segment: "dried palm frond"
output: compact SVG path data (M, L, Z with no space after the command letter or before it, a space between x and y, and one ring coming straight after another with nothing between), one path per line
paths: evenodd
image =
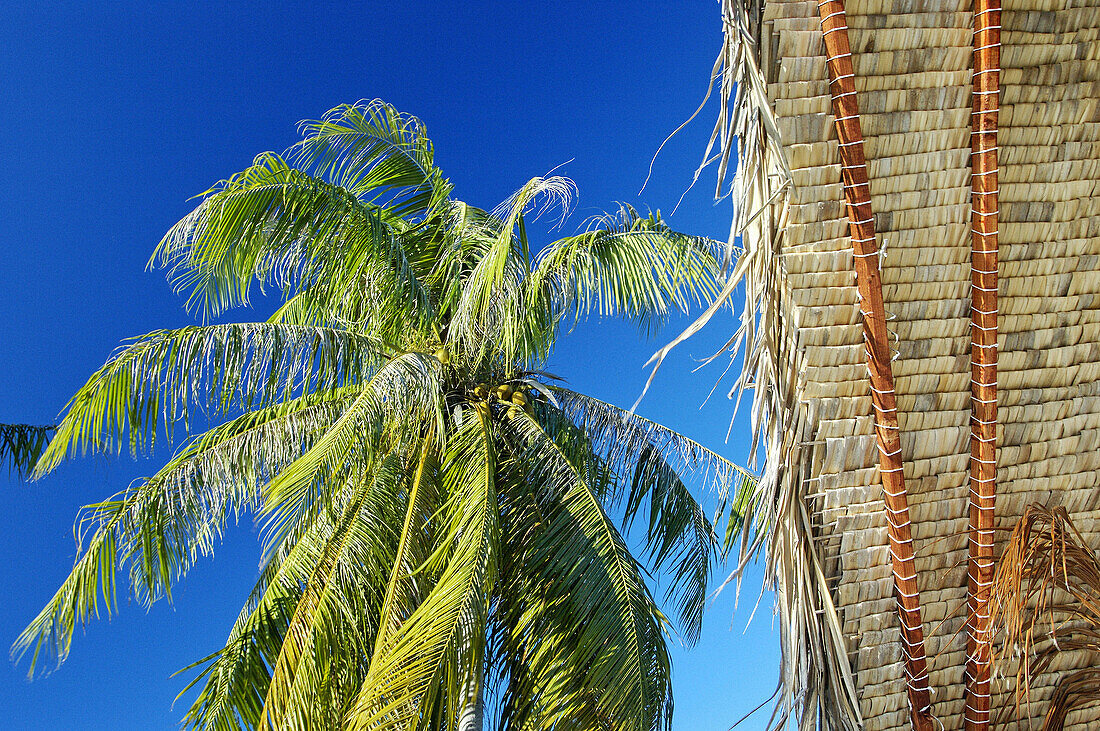
M740 367L728 395L739 403L746 389L752 391L750 466L762 442L767 459L750 501L752 510L738 527L741 547L737 567L727 581L739 583L741 572L761 547L765 553L764 587L774 591L781 646L780 674L774 711L769 725L779 729L793 720L799 728L812 728L822 718L829 728L856 729L863 724L841 624L818 550L806 492L803 426L796 413L795 359L781 296L781 247L793 177L768 93L767 44L761 42L764 3L760 0L721 0L724 42L715 64L713 81L719 89L719 115L695 179L711 163L717 162L716 198L732 197L734 214L724 260L725 286L707 310L676 338L653 355L654 375L668 352L701 329L731 298L743 282L745 301L739 309L739 327L721 351Z
M1064 676L1056 687L1044 723L1043 729L1063 729L1068 714L1079 707L1096 702L1100 695L1100 668L1093 667L1079 670Z
M986 641L1001 633L1002 639L994 655L994 661L1001 671L1015 661L1016 715L1021 718L1021 710L1030 706L1032 684L1042 675L1053 670L1056 660L1067 653L1082 653L1095 665L1065 674L1057 682L1043 721L1043 731L1062 729L1067 715L1077 707L1100 700L1100 635L1100 560L1073 524L1065 508L1033 504L1027 508L1012 532L995 574L990 603L992 632Z

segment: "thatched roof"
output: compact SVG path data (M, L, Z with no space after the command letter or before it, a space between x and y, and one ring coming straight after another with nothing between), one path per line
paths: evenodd
M888 365L897 395L897 419L933 716L947 729L964 728L968 562L975 415L980 377L972 367L972 282L992 281L998 310L995 368L996 492L994 557L1029 503L1063 505L1093 549L1100 548L1100 70L1100 2L1006 1L1001 14L999 146L999 266L987 281L972 253L972 130L975 12L970 3L929 0L833 0L845 12L860 126L892 353ZM884 507L882 434L878 438L856 265L839 145L835 86L832 94L818 0L726 1L725 86L732 95L717 131L719 142L738 157L734 187L745 254L738 271L750 297L740 345L746 361L741 385L755 388L753 409L767 456L757 519L769 523L767 574L777 591L783 649L784 707L811 727L885 729L910 728L902 638L895 592L898 553ZM1031 688L1032 705L1024 713L1040 724L1054 685L1065 670L1096 661L1094 654L1066 651ZM1100 727L1100 708L1092 704L1069 714L1067 728ZM1012 706L1010 683L993 678L992 709Z

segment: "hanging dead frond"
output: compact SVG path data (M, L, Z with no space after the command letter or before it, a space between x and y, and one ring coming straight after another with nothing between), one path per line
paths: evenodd
M1031 717L1032 686L1039 677L1051 670L1057 670L1055 661L1069 652L1084 654L1094 663L1100 662L1100 560L1073 524L1065 508L1033 504L1027 508L1011 534L995 574L990 603L992 633L984 639L988 643L999 633L1001 638L993 660L1000 672L1015 663L1016 717ZM1043 731L1062 730L1067 715L1077 707L1100 700L1100 666L1071 671L1058 679L1043 721Z
M807 729L823 718L826 727L849 730L862 727L858 698L840 621L818 549L807 502L807 477L795 379L799 355L789 335L792 325L781 297L782 241L789 214L792 174L768 91L774 66L767 63L768 46L762 39L765 3L761 0L722 0L723 46L716 61L708 96L717 84L720 101L716 123L695 178L711 163L717 163L716 199L732 198L734 212L723 264L723 286L717 298L688 328L652 356L650 382L669 351L699 331L730 301L742 283L745 300L738 309L739 325L718 355L728 356L737 375L727 394L739 404L746 390L752 391L750 467L763 443L766 458L751 500L752 512L744 517L743 538L735 569L727 581L739 585L741 572L761 548L765 553L764 587L774 591L781 646L780 674L774 711L769 726L779 729L791 721Z
M1095 702L1100 696L1100 668L1094 667L1079 670L1065 676L1059 682L1055 689L1044 723L1043 729L1063 729L1068 714L1079 707Z

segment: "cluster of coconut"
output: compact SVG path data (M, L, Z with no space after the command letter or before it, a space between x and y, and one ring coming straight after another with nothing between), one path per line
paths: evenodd
M508 404L507 415L511 418L517 417L521 409L531 415L533 410L531 401L524 392L508 384L501 384L493 387L483 383L476 386L473 392L474 396L487 406L491 396L502 403Z

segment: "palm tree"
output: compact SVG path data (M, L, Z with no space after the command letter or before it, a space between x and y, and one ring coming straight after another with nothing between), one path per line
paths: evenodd
M284 302L266 322L211 324L150 333L126 344L77 392L35 471L41 476L78 452L151 451L157 440L188 439L156 475L84 510L77 523L83 547L71 575L15 643L14 654L66 658L74 627L115 606L117 568L129 571L129 589L145 605L166 596L200 555L209 555L229 519L252 513L264 524L262 572L222 649L195 664L197 696L184 721L193 728L482 728L484 716L506 729L655 729L669 724L672 700L665 632L669 627L612 515L628 529L637 517L648 570L669 576L668 592L688 641L698 636L709 571L722 542L678 475L699 468L723 499L743 478L737 466L674 431L569 388L543 368L561 329L589 313L624 316L647 330L716 293L718 268L710 241L674 233L658 219L626 209L532 254L525 226L531 212L567 202L572 185L561 177L534 178L491 214L453 199L420 122L380 102L343 106L302 127L303 139L284 155L262 154L248 168L208 190L197 207L166 234L152 257L205 322L249 301L255 285L281 291Z

